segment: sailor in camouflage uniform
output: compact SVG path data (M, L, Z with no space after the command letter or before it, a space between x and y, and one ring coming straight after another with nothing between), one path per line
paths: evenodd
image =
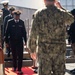
M38 51L39 67L39 75L64 75L65 71L65 59L66 45L65 41L66 37L65 38L66 29L66 25L70 25L73 21L73 16L64 10L59 8L56 5L55 7L55 3L56 1L54 0L44 0L46 7L38 11L34 14L34 18L33 19L31 33L29 39L29 45L28 43L31 52L32 52L33 55L36 51L37 44L38 46ZM38 43L37 41L38 39Z

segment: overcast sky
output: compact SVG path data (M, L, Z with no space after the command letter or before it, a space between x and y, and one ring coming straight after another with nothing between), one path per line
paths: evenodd
M43 0L9 0L9 4L12 5L20 6L25 7L31 8L38 9L44 6ZM0 0L1 1L6 1L4 0Z

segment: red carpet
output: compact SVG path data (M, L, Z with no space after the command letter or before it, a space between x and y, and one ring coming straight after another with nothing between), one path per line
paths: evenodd
M23 67L22 70L23 74L21 75L38 75L34 73L32 68L30 67ZM17 72L13 72L12 68L5 68L5 75L18 75Z

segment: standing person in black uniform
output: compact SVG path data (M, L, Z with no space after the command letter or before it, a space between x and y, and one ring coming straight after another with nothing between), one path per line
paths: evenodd
M16 9L14 7L10 7L9 10L10 14L5 17L4 20L3 29L3 33L5 37L5 31L8 20L12 19L13 17L13 11Z
M13 17L13 11L16 9L13 7L11 7L9 8L10 14L8 15L4 18L3 31L3 36L5 39L5 31L7 24L8 20L12 19ZM8 47L7 46L6 51L8 54L8 58L10 55L10 47Z
M68 32L70 39L70 41L74 55L75 58L75 10L74 8L71 12L71 13L74 17L74 21L70 26L70 28ZM74 69L69 72L75 75L75 69Z
M3 12L3 21L5 17L6 16L10 14L10 13L8 9L8 2L2 2L3 6L2 10Z
M3 9L2 7L3 16L2 14L3 20L3 24L4 22L4 18L11 13L9 12L8 7L8 1L3 1L1 2L3 5ZM3 34L3 25L1 25L1 31L2 43L2 49L4 47L4 43Z
M24 73L21 71L22 66L23 52L23 38L25 42L25 46L27 41L26 30L24 25L24 21L21 20L20 17L21 12L19 10L15 10L17 11L14 11L14 19L10 19L12 20L8 21L8 25L6 30L5 39L7 46L10 46L8 44L9 40L8 36L10 36L10 42L11 48L13 59L13 63L14 71L16 71L17 66L18 68L18 73L20 74ZM18 65L17 62L17 57L18 59Z

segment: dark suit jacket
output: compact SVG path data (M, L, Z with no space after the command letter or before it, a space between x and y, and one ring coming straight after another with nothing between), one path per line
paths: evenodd
M24 20L23 22L20 18L19 20L20 21L16 23L14 19L10 19L12 20L8 21L8 25L6 30L5 39L6 43L10 42L9 41L8 35L9 37L10 35L10 41L15 41L15 40L19 41L23 40L24 37L25 44L27 42L26 29L25 30Z

